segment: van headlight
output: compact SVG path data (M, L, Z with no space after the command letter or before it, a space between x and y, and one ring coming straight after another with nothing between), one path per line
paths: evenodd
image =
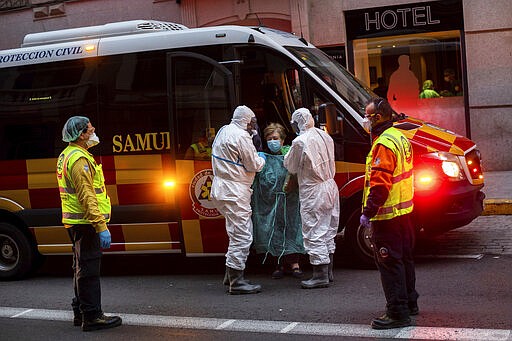
M465 177L461 164L459 157L453 154L445 152L433 152L422 156L423 160L429 163L440 164L440 170L449 180L454 181L463 180Z
M442 169L445 175L446 175L451 178L459 178L460 176L461 171L460 167L457 162L449 161L443 161L442 164Z

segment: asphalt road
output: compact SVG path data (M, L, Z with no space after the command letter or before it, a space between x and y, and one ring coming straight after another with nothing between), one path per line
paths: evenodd
M103 295L103 310L121 315L125 322L124 326L112 330L84 333L71 325L70 299L72 295L70 267L71 259L65 256L49 257L43 267L33 278L14 282L0 282L0 340L53 340L108 338L114 340L173 338L188 340L230 339L257 340L270 338L277 340L351 339L357 336L366 339L379 338L497 340L512 340L512 253L507 246L511 241L503 227L511 224L511 216L491 216L479 218L469 226L419 244L417 258L417 288L420 294L420 315L414 318L415 327L382 332L371 331L369 321L383 312L384 300L377 271L354 269L338 263L335 269L335 284L329 288L313 290L300 289L299 280L289 277L279 280L269 278L273 267L259 264L254 259L247 270L247 278L263 285L263 292L256 295L234 296L227 295L222 280L224 266L222 258L187 259L174 255L144 256L104 256L102 281ZM311 270L306 267L307 276Z

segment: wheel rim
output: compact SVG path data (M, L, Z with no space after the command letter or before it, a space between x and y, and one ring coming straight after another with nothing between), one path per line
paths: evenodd
M15 268L19 261L19 248L15 241L10 237L4 234L0 234L0 271L9 271Z
M369 258L373 258L374 253L373 249L373 245L371 241L371 229L363 227L364 226L360 225L358 226L357 237L357 241L359 249Z

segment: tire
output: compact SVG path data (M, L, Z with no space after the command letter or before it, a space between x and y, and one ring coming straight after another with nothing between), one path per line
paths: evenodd
M352 211L349 217L346 224L344 236L344 246L349 249L347 254L350 258L350 264L359 268L372 269L376 269L373 253L373 247L370 241L369 229L365 228L360 225L359 219L361 214L359 209Z
M37 254L31 242L27 237L20 229L13 225L8 223L0 223L0 280L11 280L23 278L30 273L37 261Z

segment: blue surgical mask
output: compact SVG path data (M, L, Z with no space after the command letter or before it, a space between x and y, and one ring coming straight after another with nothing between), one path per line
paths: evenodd
M279 140L268 140L267 142L268 148L269 148L271 152L276 153L280 151L281 147L281 141Z

